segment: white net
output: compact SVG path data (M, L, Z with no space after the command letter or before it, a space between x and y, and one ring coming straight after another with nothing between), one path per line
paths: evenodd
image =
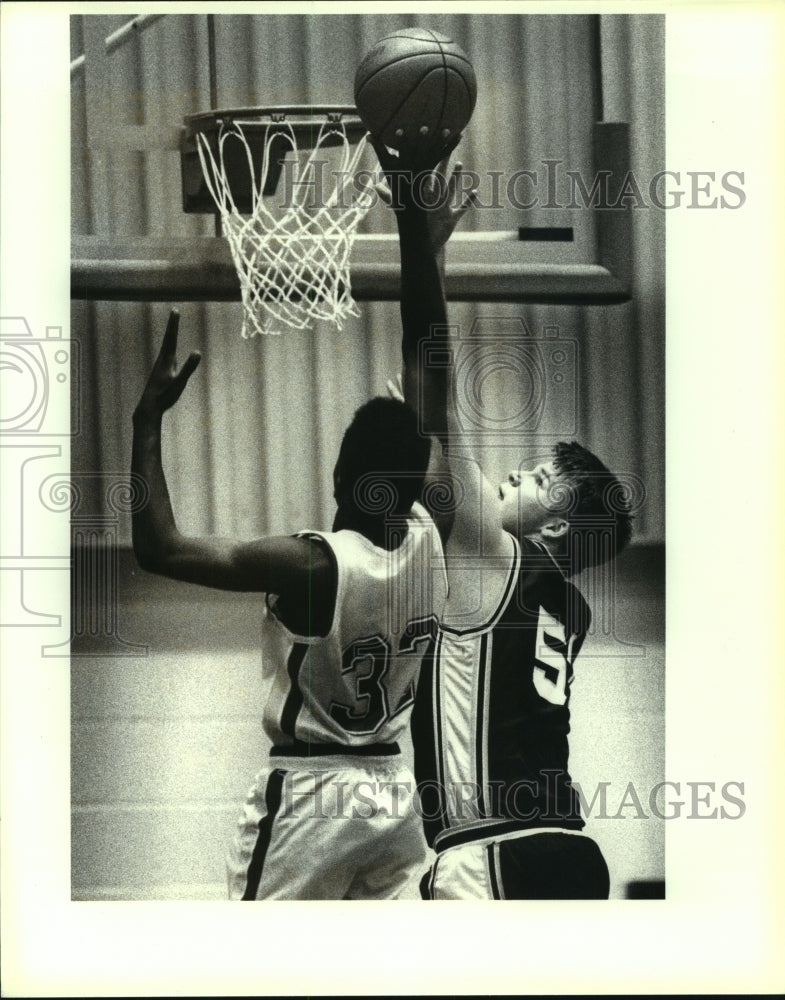
M197 132L197 147L206 184L218 208L240 282L243 308L242 337L281 333L281 323L292 328L308 328L317 320L331 321L340 330L345 317L360 315L351 293L350 257L358 226L374 203L371 184L358 192L353 181L366 141L364 136L353 148L341 121L324 120L307 158L299 152L294 128L285 121L270 122L265 128L261 168L255 171L252 152L240 122L223 122L219 128L216 156L204 134ZM252 189L250 214L240 214L227 179L224 144L229 140L241 142L247 160ZM292 146L291 195L286 205L262 195L271 164L271 149L280 149L281 137ZM337 149L337 163L324 185L324 146L327 141Z

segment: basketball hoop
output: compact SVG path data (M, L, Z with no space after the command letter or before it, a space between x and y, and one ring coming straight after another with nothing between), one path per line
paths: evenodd
M366 143L365 129L353 107L325 106L289 106L252 109L217 110L188 117L182 151L184 203L185 211L205 211L205 184L208 209L219 213L240 283L244 315L242 337L281 332L276 323L303 330L319 320L333 322L339 330L346 317L360 315L351 294L349 264L357 228L375 201L372 184L358 192L353 183ZM286 159L292 168L288 175L290 194L274 199ZM200 176L196 175L194 158L198 157Z

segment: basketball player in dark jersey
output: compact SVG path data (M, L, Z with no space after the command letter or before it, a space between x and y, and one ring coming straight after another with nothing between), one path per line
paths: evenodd
M559 443L534 468L514 468L504 483L492 484L472 457L468 457L453 398L452 361L457 345L447 325L446 305L440 281L425 282L434 273L431 261L473 196L455 208L449 200L460 189L455 172L445 189L450 197L435 210L427 211L386 150L376 149L389 180L401 240L404 395L420 412L425 430L439 441L432 450L431 479L451 482L453 501L432 512L441 530L447 563L449 596L433 654L424 661L412 723L416 771L427 840L437 853L436 862L420 883L424 899L608 898L608 868L597 844L581 832L584 824L568 770L569 699L574 663L591 623L589 607L569 578L586 566L613 558L630 539L630 519L619 482L596 457L576 443Z

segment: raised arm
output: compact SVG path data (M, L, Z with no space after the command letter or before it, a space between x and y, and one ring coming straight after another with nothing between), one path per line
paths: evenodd
M333 571L329 557L317 542L286 536L261 538L249 541L182 535L176 524L161 458L161 433L163 413L176 403L201 359L198 353L192 353L179 369L176 360L179 313L171 312L160 352L133 416L132 472L143 480L147 489L147 501L136 509L132 516L133 549L142 569L176 579L223 589L242 591L265 591L281 595L289 606L312 606L321 623L331 612L330 599Z
M425 367L419 362L423 341L436 337L447 341L447 313L444 292L444 247L457 224L476 199L475 184L470 177L470 187L460 189L463 197L458 208L453 206L463 178L462 167L458 162L447 180L450 147L442 151L442 161L432 170L426 158L418 168L402 170L398 160L389 154L382 144L373 143L389 184L377 185L377 191L386 203L394 208L398 228L402 278L401 297L403 376L404 399L420 413L424 427L446 445L446 415L449 385L447 371L438 365Z
M417 202L418 187L406 183L406 177L395 174L395 162L383 148L376 150L390 182L399 233L401 260L401 311L403 331L404 396L421 414L423 426L440 444L433 447L429 480L450 477L456 502L448 518L431 508L447 546L448 555L493 555L508 551L510 543L502 527L498 490L488 481L467 445L457 416L453 361L460 337L448 332L443 282L443 248L457 223L476 199L473 185L466 189L461 183L461 167L458 163L445 185L448 155L436 169L446 198L431 209ZM452 207L458 189L465 195L457 207Z
M423 429L445 446L447 442L448 371L442 366L420 364L423 344L441 340L447 345L447 312L443 284L443 270L437 259L437 252L431 243L428 213L418 204L414 190L404 182L400 186L402 208L395 213L398 227L401 264L401 300L403 379L404 399L420 413Z

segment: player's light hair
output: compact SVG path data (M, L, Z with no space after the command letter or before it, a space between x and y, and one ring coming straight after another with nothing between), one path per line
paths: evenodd
M570 574L578 573L590 565L598 565L616 557L629 543L632 531L631 503L624 485L596 456L578 443L561 441L554 445L552 450L554 466L560 482L569 488L570 499L562 513L570 528L564 539L563 555L569 555L567 568Z
M358 409L344 435L339 455L340 493L343 500L349 499L358 510L368 516L381 517L406 514L421 494L430 456L430 441L420 433L418 417L407 403L384 397L374 397Z

